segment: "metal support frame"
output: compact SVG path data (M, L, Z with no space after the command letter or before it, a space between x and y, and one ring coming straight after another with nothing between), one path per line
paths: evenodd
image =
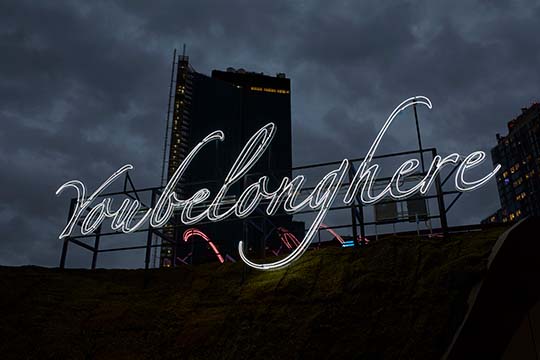
M65 268L69 242L92 252L91 268L96 269L99 253L140 249L145 249L145 269L150 269L151 249L161 247L163 243L171 244L176 251L176 237L170 238L163 229L155 229L150 227L136 230L136 233L143 232L147 233L145 244L125 247L111 248L100 248L103 238L124 233L116 231L102 231L101 225L93 234L64 237L60 262L60 268ZM443 187L456 168L441 181L440 173L435 177L435 186L436 194L424 196L425 199L436 198L438 206L438 214L428 216L427 219L439 219L444 235L448 235L447 213L463 193L456 191L444 191ZM364 218L364 206L358 193L351 205L333 206L329 211L349 209L351 214L351 223L332 226L327 227L331 229L351 228L354 240L358 238L358 227L360 231L360 245L365 245L366 233L366 226L379 225L383 222L372 221L366 222ZM247 250L250 239L249 228L257 229L261 235L259 239L263 248L270 235L275 232L276 226L262 209L258 208L253 215L246 219L229 218L221 221L243 221L243 240ZM126 196L139 200L144 207L149 208L154 206L164 187L145 188L137 190L128 174L126 174L123 190L100 195L99 197ZM438 153L433 147L421 150L407 151L374 156L373 159L380 159L428 152L434 157ZM293 167L290 171L317 168L340 164L342 161L336 161ZM76 204L76 199L71 199L68 220L72 217ZM352 165L348 175L350 180L342 186L349 185L355 172L354 164ZM448 195L457 195L446 208L444 197ZM144 204L143 195L150 193L150 206ZM152 244L154 235L161 240L162 244ZM175 231L185 225L175 223L171 225ZM315 212L317 210L304 210L295 214L305 214ZM83 241L89 238L95 238L92 246ZM363 157L350 160L351 164L362 161ZM208 182L195 182L186 185L202 185ZM396 219L394 223L409 221L404 219ZM302 191L313 190L313 187L305 187ZM258 174L248 174L243 181L247 181L247 176L252 177ZM199 225L207 224L211 221L201 221ZM382 178L378 181L390 180L388 178ZM381 201L383 202L392 202L396 200ZM78 221L77 226L81 225L82 221ZM172 254L174 260L177 254ZM172 267L177 263L173 261Z
M97 257L99 251L99 247L101 228L101 224L96 231L95 241L94 244L92 260L91 269L96 269Z
M443 234L446 238L448 235L448 228L447 217L446 215L447 211L445 207L444 198L444 194L442 188L442 184L440 178L440 172L438 172L435 179L435 183L437 195L437 199L439 214L440 221ZM434 159L437 154L436 149L432 149L432 156Z
M438 207L438 215L429 216L425 219L439 219L441 225L441 229L444 235L448 235L448 231L447 212L456 201L460 197L462 193L457 191L444 191L443 186L446 180L455 172L456 166L446 177L442 183L438 172L435 178L435 188L436 194L423 196L424 199L437 199ZM352 229L354 239L356 239L355 229L359 226L360 228L361 245L365 245L366 232L365 227L371 225L377 226L377 225L408 222L408 220L399 219L391 221L380 221L366 222L364 219L364 205L358 193L351 205L341 206L334 206L328 210L333 211L351 208L351 224L336 226L328 226L328 228L333 229L348 227ZM437 156L437 150L434 148L423 148L420 150L411 150L374 156L373 159L382 159L417 154L423 159L423 153L431 153L432 157ZM293 168L292 170L310 169L335 165L339 165L342 161L324 162L323 163L301 166ZM348 176L350 181L342 186L349 185L356 171L354 163L363 161L364 158L349 159L351 165ZM444 196L453 194L457 195L448 208L445 207ZM295 213L298 215L316 212L315 210L305 210ZM392 177L385 177L376 180L379 181L389 181ZM379 203L402 202L394 200L386 200ZM311 190L315 187L308 187L301 190L304 191ZM426 176L424 171L415 175Z

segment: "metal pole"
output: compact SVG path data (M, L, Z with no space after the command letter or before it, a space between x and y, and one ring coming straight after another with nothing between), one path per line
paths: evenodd
M148 228L147 237L146 249L145 260L145 270L148 270L149 268L150 259L152 240L153 232L151 227Z
M147 288L150 281L149 266L151 255L153 235L153 229L149 224L147 235L147 239L145 257L145 265L143 285L144 288ZM152 190L151 196L150 207L153 208L154 206L156 190L154 190L156 189Z
M149 266L151 254L151 249L153 233L152 228L153 227L149 226L148 231L146 248L145 261L145 266L143 278L143 288L147 288L150 281L150 277Z
M247 243L248 239L248 224L247 220L243 220L242 222L243 230L243 246L244 254L248 254L248 250L249 248ZM243 266L241 282L243 284L246 279L247 275L247 269L248 271L247 264L243 262Z
M146 251L145 258L145 273L149 268L150 259L151 255L152 243L153 233L152 228L149 224L147 235ZM155 195L155 190L152 190L151 199L151 203L150 207L152 208L154 207Z
M421 160L422 172L425 173L425 168L424 161L422 144L420 132L417 110L416 104L413 104L414 115L415 117L416 129L418 142L420 153Z
M353 243L356 248L357 244L357 241L358 237L357 230L357 226L355 210L355 201L353 200L351 207L352 227Z
M261 256L262 254L262 259L265 259L266 248L266 244L267 226L265 219L266 220L263 216L262 223L262 231L261 242L260 247L261 245L260 254Z
M447 237L448 233L448 226L446 214L446 210L444 202L444 195L442 189L440 175L438 171L435 180L436 191L437 193L437 198L439 214L441 225L443 232L444 237ZM432 157L434 158L437 154L436 150L432 148Z
M358 237L357 231L356 212L355 205L356 207L355 200L357 200L353 198L353 200L351 204L351 212L352 226L353 246L356 246L357 241ZM354 165L350 167L349 168L348 174L349 176L349 182L352 183L354 176ZM360 245L362 245L363 237L362 238L360 242Z
M178 219L174 219L175 224L175 228L173 241L172 258L172 267L175 268L176 266L177 255L178 249L178 241L179 235L181 236L183 235L181 231L177 231L179 230L178 225ZM192 246L194 242L196 238L192 239ZM193 252L192 255L191 259L193 260Z
M93 252L91 269L93 270L96 268L97 258L99 250L100 237L101 233L101 224L96 231L95 234L96 234L94 246L94 250Z
M365 230L364 219L363 204L360 203L358 206L359 213L360 217L360 228L361 234L362 240L361 238L362 245L366 245L366 237Z
M68 247L69 239L69 237L65 237L64 240L62 250L61 258L59 267L61 268L59 269L63 269L65 268L65 264Z
M68 244L70 239L71 238L68 237L64 238L60 262L59 266L61 270L65 268L66 256L67 256ZM77 199L72 198L71 201L69 210L68 215L68 221L70 220L73 214L75 208L76 200Z
M242 230L243 234L244 254L248 254L249 250L248 239L249 235L249 231L248 227L249 223L247 219L244 219L242 222L243 229ZM247 264L243 263L242 280L242 284L246 280L248 268L247 269ZM243 180L242 190L243 188L244 190L247 186L247 175L244 175Z

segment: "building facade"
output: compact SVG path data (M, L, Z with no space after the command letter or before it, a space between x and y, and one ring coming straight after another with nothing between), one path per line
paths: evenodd
M175 90L170 129L168 160L166 164L168 179L172 176L193 147L210 133L216 130L223 130L226 140L205 146L190 165L176 188L176 192L180 198L188 198L201 188L208 188L212 194L210 200L219 191L228 172L249 138L258 130L269 122L276 123L277 131L270 147L242 181L234 184L227 194L226 200L234 201L241 193L245 187L263 175L269 176L271 186L277 186L284 176L290 177L292 164L290 86L290 81L283 73L272 76L230 68L225 71L213 70L211 76L199 73L190 66L188 57L180 55L176 64ZM291 217L283 214L261 220L261 216L255 214L247 220L231 219L216 223L203 223L190 227L182 226L174 216L164 233L170 238L176 240L176 246L171 242L162 242L161 266L173 266L179 262L197 263L236 257L238 241L248 238L249 247L248 252L255 257L264 257L275 236L263 236L264 241L259 241L254 229L247 226L248 222L254 223L258 221L263 233L269 234L275 227L291 226Z
M483 223L502 222L514 222L526 216L540 215L540 174L539 170L540 162L540 103L535 103L528 108L523 108L520 115L508 123L508 135L504 136L497 134L497 144L491 151L493 163L503 165L498 174L497 184L501 205L501 209L486 219Z

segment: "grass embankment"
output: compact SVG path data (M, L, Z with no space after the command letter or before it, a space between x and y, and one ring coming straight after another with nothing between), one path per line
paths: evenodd
M381 240L361 250L331 248L311 251L287 269L273 272L250 271L242 283L243 264L212 264L168 270L151 270L149 287L143 288L143 270L61 270L30 267L14 268L0 267L0 323L0 358L5 359L17 358L62 359L138 359L147 358L240 359L351 358L374 359L436 359L441 356L465 313L470 290L482 277L491 247L503 229L493 229L477 233L454 235L450 240L393 237Z

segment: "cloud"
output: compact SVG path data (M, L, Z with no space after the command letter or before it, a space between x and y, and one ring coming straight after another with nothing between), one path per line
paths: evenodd
M540 40L536 34L540 6L524 2L465 1L448 5L427 1L401 1L386 5L376 1L306 2L270 1L255 4L248 1L215 1L179 2L170 0L154 4L146 1L32 3L24 1L3 2L0 6L0 167L1 229L0 264L22 264L57 265L61 244L56 238L65 221L68 199L53 196L57 187L68 179L79 178L93 188L118 167L129 162L135 164L134 179L137 186L153 186L159 182L172 48L186 43L191 62L198 71L208 73L214 68L239 67L268 73L285 72L292 80L292 103L295 164L363 156L388 113L402 100L413 95L428 95L434 103L433 111L420 110L424 146L437 146L442 153L480 149L489 150L494 144L494 133L504 132L506 122L519 114L519 109L538 99L540 79ZM450 220L457 224L477 221L498 207L497 193L493 184L475 194L463 196ZM381 150L405 150L417 144L411 113L392 126ZM132 260L135 267L143 263L140 254L128 259L113 257L101 266L124 265ZM73 266L87 266L87 257L76 255Z

